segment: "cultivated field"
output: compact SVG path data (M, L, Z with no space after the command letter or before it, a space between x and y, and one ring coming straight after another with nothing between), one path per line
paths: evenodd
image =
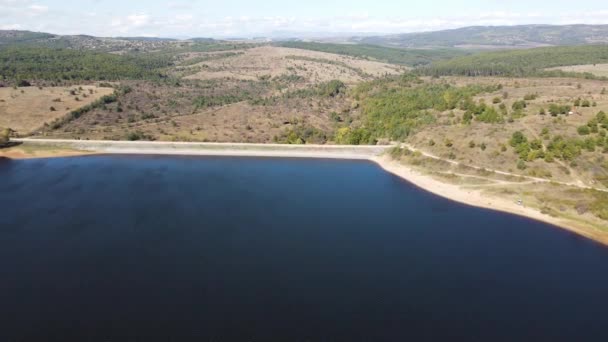
M347 83L355 83L363 80L388 74L398 74L404 71L405 67L390 64L327 53L297 49L268 46L264 46L234 53L222 58L212 57L208 54L190 55L191 58L210 56L208 60L183 68L192 74L185 78L190 79L214 79L231 78L243 80L257 80L267 78L298 76L302 78L308 83L319 83L337 79Z
M28 134L41 128L44 124L64 116L72 111L89 104L106 95L113 94L114 88L101 88L89 85L87 86L59 87L45 87L41 89L37 87L22 87L17 89L6 87L0 89L0 127L8 127L20 134Z

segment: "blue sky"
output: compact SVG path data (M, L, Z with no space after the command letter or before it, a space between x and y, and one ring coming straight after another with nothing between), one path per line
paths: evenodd
M436 1L360 0L274 0L258 1L236 0L151 0L145 1L119 0L0 0L0 29L21 29L66 34L88 34L100 36L222 37L247 37L263 35L278 35L285 32L302 33L395 33L425 31L476 25L559 24L583 23L588 24L608 24L608 1L592 0L565 1L529 0L501 0Z

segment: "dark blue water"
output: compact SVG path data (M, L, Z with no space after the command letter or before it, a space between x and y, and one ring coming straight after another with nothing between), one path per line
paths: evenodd
M479 341L608 341L608 249L548 225L504 214L462 206L424 192L366 162L344 161L173 157L96 157L0 162L0 341L397 341L456 340Z

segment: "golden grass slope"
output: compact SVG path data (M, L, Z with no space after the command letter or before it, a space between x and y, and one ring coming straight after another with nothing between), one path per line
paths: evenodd
M583 65L569 66L551 68L547 70L560 70L568 72L589 73L602 77L608 77L608 64L591 64L587 65Z
M320 52L280 47L264 46L247 50L235 56L202 62L193 66L202 69L198 72L185 78L192 79L208 79L231 78L246 80L256 80L263 76L278 77L284 75L297 75L302 77L309 83L317 83L326 82L334 79L338 79L346 83L356 83L365 79L365 74L376 77L388 74L401 74L406 67L345 56Z
M37 87L25 87L16 89L12 88L0 88L0 127L9 127L19 134L28 134L36 130L41 127L46 123L50 122L67 114L71 111L92 103L103 96L113 94L114 88L101 88L94 86L73 86L71 87L47 87L41 89ZM74 95L70 93L72 90Z

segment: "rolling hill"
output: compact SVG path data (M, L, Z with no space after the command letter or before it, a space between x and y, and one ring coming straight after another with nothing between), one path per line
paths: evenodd
M572 75L561 74L557 71L548 72L544 69L566 66L592 64L603 64L608 63L608 45L588 45L586 46L565 46L536 48L532 49L507 50L482 52L471 55L459 57L444 61L438 61L417 71L425 74L436 76L456 75L469 76L513 76L517 77L536 76L576 76ZM592 74L582 75L591 78Z
M413 33L368 37L356 37L351 39L351 42L405 48L454 47L468 48L486 48L491 49L515 47L524 48L548 46L595 44L608 43L608 25L566 25L562 26L552 25L522 25L518 26L477 26L431 32Z

